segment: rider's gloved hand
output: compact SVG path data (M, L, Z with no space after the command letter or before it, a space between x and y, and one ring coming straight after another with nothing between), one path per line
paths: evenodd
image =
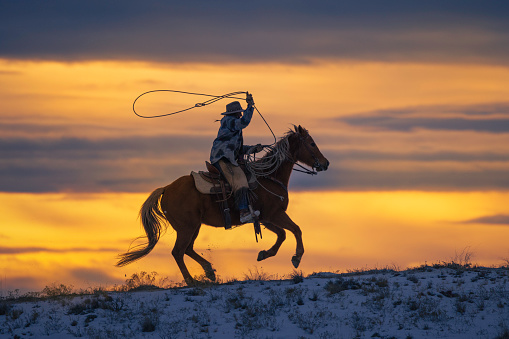
M260 152L264 150L264 146L260 144L258 144L254 147L256 147L255 150L255 152Z
M252 106L254 105L254 101L252 95L252 93L251 95L248 91L246 94L246 100L247 104Z

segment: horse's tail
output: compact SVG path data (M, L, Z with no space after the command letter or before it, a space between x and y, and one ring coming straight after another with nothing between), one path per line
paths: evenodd
M140 216L142 224L145 230L148 241L144 244L138 245L133 248L128 250L126 253L119 255L119 262L115 265L119 267L124 266L141 258L150 253L157 243L165 226L164 223L165 217L160 208L159 202L161 197L164 192L164 187L155 189L143 204L140 210Z

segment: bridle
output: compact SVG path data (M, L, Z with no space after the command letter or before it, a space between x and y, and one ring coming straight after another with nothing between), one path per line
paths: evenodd
M319 173L313 169L317 168L321 168L322 166L319 161L312 149L309 146L306 141L310 136L309 137L309 133L306 137L304 137L300 134L299 133L299 138L300 144L305 146L307 151L309 152L314 160L314 164L312 166L312 171L298 163L297 161L292 159L293 163L302 169L299 169L293 168L294 171L302 172L303 173L312 175L316 175Z

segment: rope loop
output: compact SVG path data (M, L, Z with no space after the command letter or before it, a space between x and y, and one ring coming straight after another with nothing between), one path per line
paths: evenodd
M194 108L205 107L203 106L209 105L223 99L228 98L240 100L245 100L245 98L234 97L237 95L249 93L246 91L238 91L229 93L219 96L207 94L190 92L176 90L164 89L160 89L156 90L152 90L145 92L141 94L134 100L132 108L135 115L142 118L157 118L175 115L181 113L188 111ZM197 103L193 106L174 112L151 116L147 116L141 115L136 111L135 106L136 103L141 97L150 93L154 93L156 92L168 92L185 94L212 97L208 100L200 103ZM277 139L273 131L270 126L265 119L256 106L254 107L270 131L274 139L274 143L272 145L276 144Z
M157 90L151 90L143 93L136 98L133 103L133 111L138 117L145 118L157 118L162 117L169 116L181 113L197 107L202 107L216 102L222 99L227 98L232 98L242 100L246 98L240 98L234 97L235 95L244 94L248 92L242 91L232 92L219 96L200 93L197 93L182 91L166 89L159 89ZM140 114L136 112L135 107L136 102L143 96L152 93L156 92L168 92L185 94L203 96L212 97L212 98L202 103L198 103L193 106L177 111L169 113L159 115L149 116L140 115Z

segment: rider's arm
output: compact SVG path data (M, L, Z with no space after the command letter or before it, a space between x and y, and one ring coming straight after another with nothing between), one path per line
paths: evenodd
M234 130L240 130L246 128L249 124L252 118L254 109L254 106L250 105L248 105L241 118L235 120Z

